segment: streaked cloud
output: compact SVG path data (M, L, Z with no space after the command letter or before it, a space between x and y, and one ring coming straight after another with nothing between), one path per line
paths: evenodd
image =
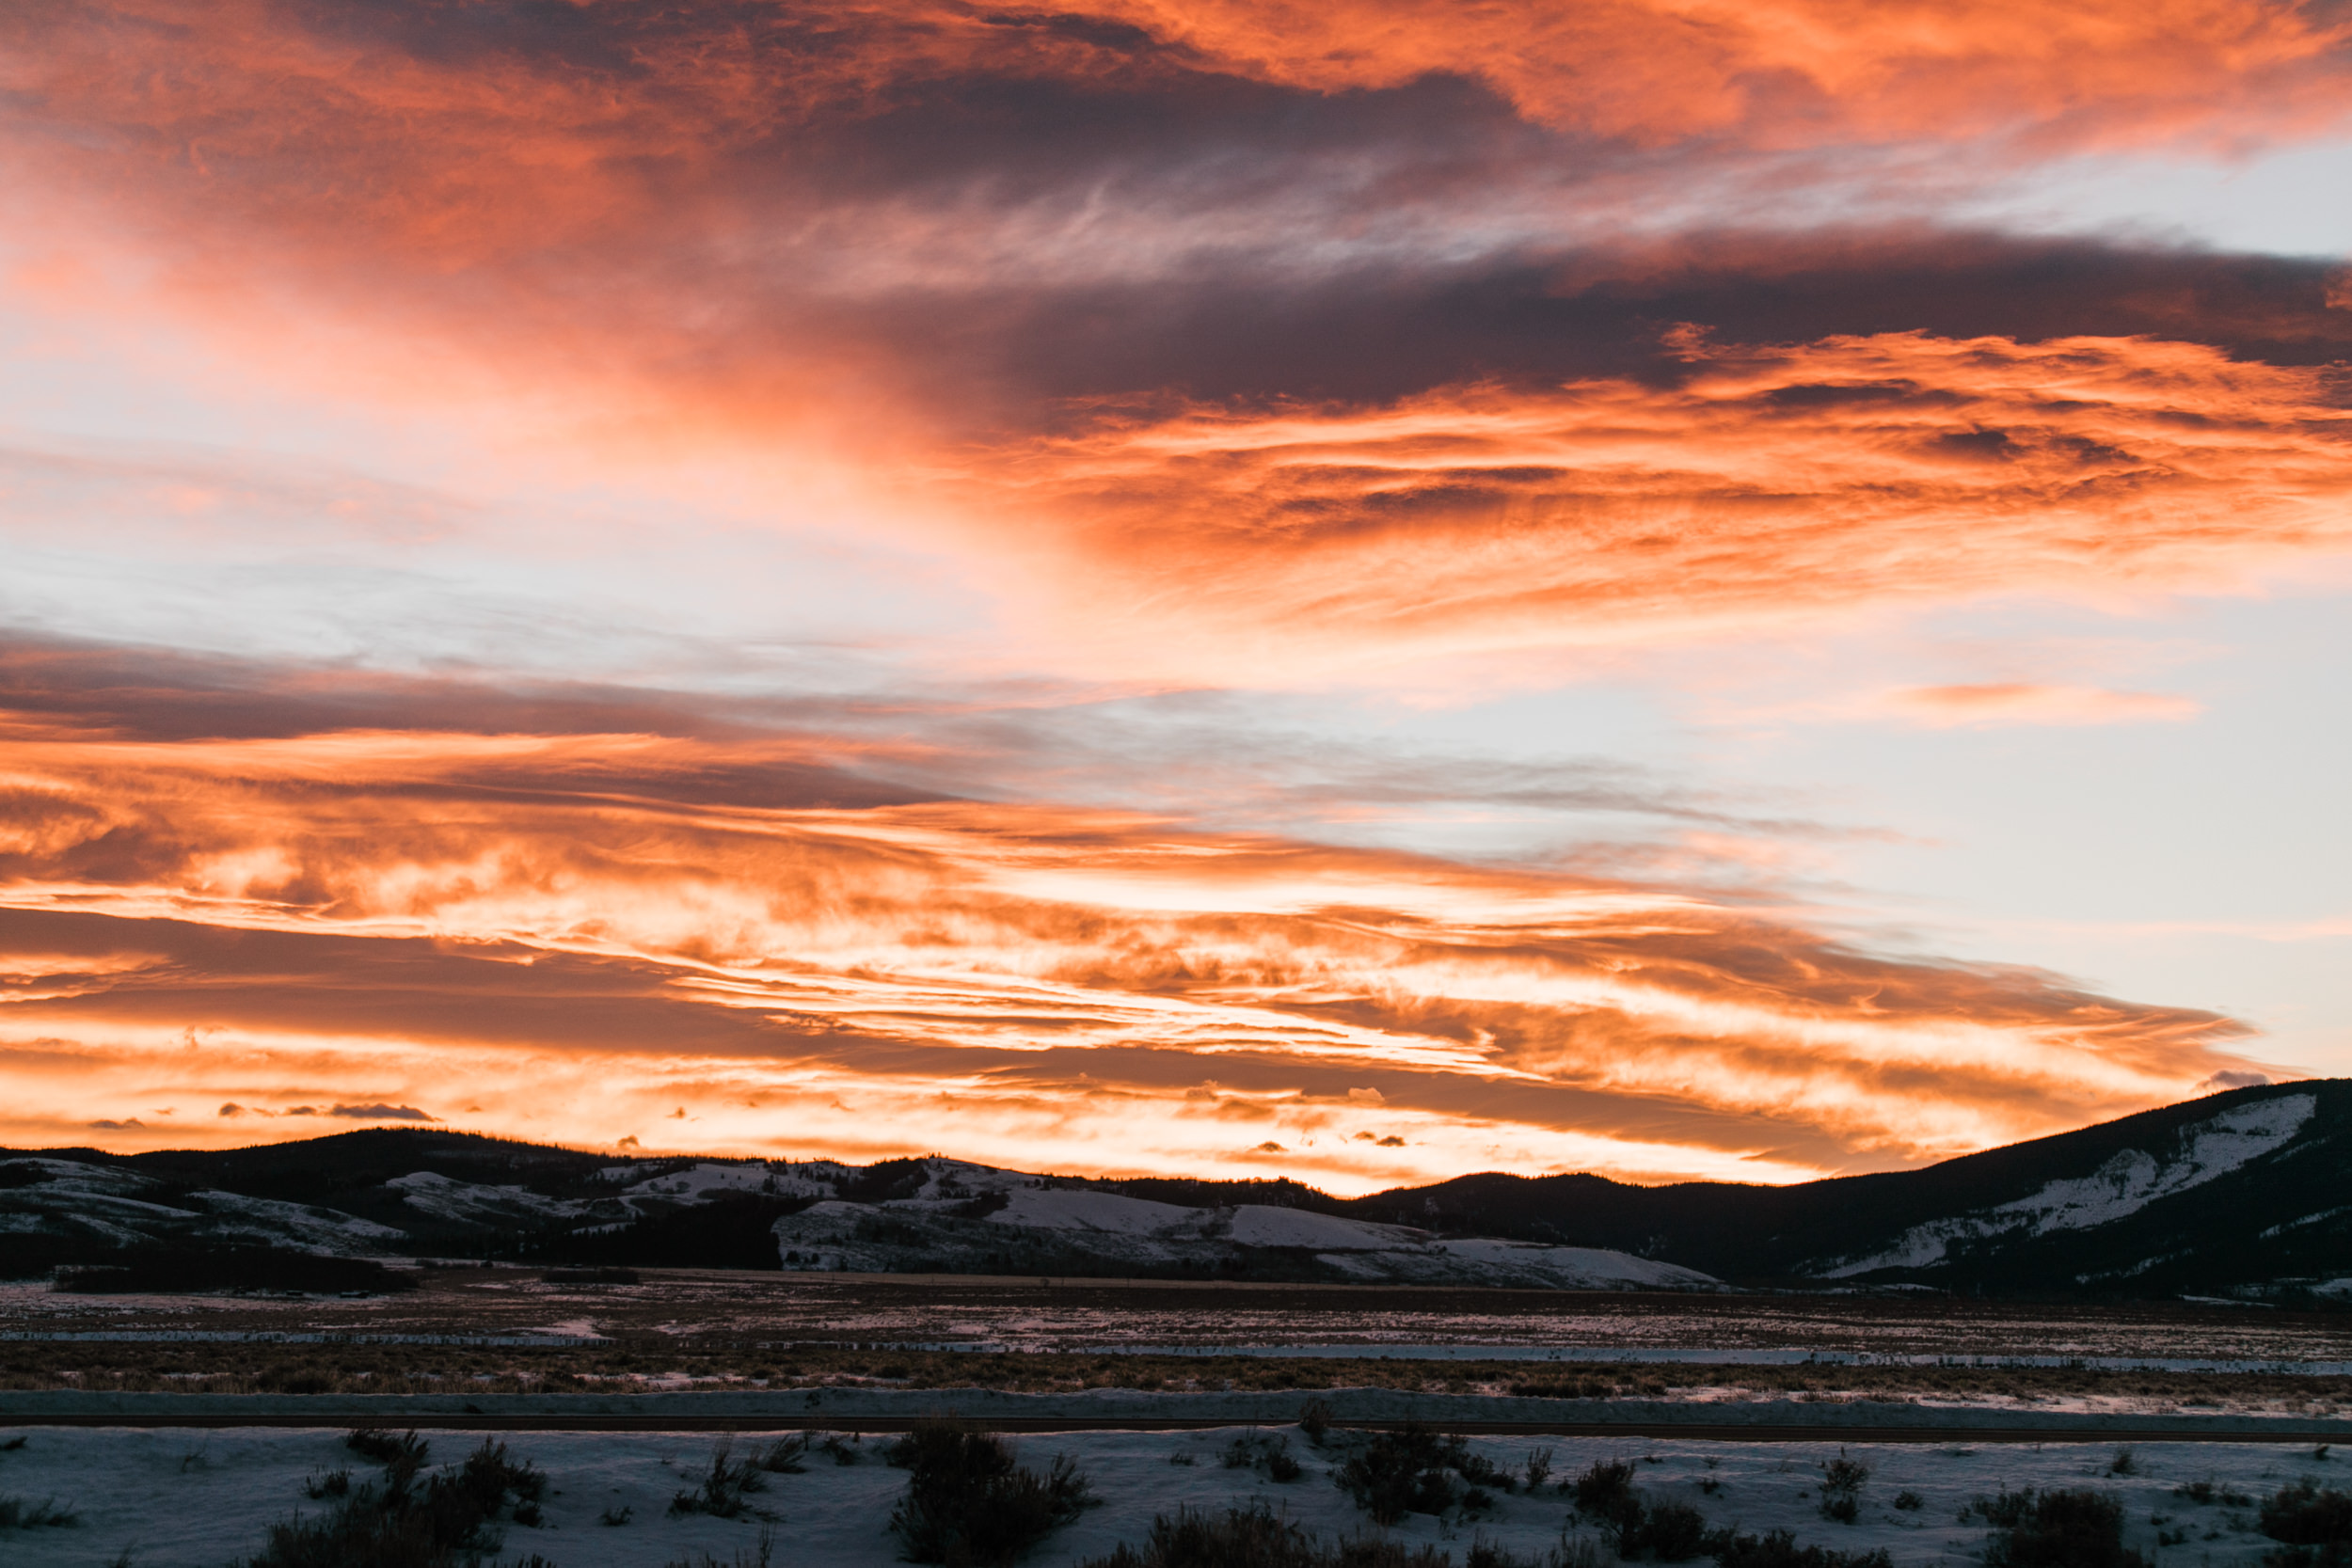
M1391 87L1435 71L1488 80L1530 118L1652 140L1717 134L1772 141L2029 132L2106 138L2209 133L2215 122L2327 125L2342 112L2324 98L2347 38L2343 30L2300 8L2208 0L2159 7L1904 3L1871 7L1866 14L1812 0L1750 5L1661 3L1567 8L1530 0L1475 10L1408 0L1334 6L1120 0L1063 13L1116 16L1197 49L1220 66L1325 89Z
M1885 694L1887 706L1917 722L1935 726L2005 724L2096 724L2185 721L2201 712L2201 705L2185 697L2158 693L2110 690L2102 688L2013 682L1993 682L1905 688Z
M932 0L539 7L409 0L39 0L0 16L0 185L18 218L0 287L26 321L103 324L123 365L180 333L191 403L267 387L278 410L148 439L137 400L93 398L88 433L27 396L0 447L0 535L18 565L0 603L0 1138L157 1146L423 1121L607 1145L881 1155L932 1149L1054 1168L1295 1174L1349 1190L1486 1167L1772 1180L1920 1163L2274 1072L2223 1011L2124 1001L2040 969L1915 953L1820 897L1798 862L1909 830L1832 810L1836 786L1777 792L1625 760L1563 724L1557 746L1391 743L1279 716L1340 689L1439 703L1766 635L1821 645L1862 623L1990 602L2124 606L2242 587L2352 547L2351 316L2338 262L1963 227L2035 169L2267 149L2347 135L2352 22L2274 0L1499 3L1062 0L1010 12ZM1864 720L1949 731L2186 721L2195 702L2131 688L2150 676L1989 652L1916 667L1869 664L1754 705L1754 718ZM1545 825L1488 860L1391 848L1448 812ZM333 404L339 435L282 410Z
M1853 16L1806 0L1753 9L1681 6L1260 8L1140 0L1001 14L924 3L777 8L610 5L556 16L472 8L135 4L42 7L16 17L8 138L24 203L77 256L83 309L150 308L200 320L245 360L409 409L476 400L551 467L611 475L707 466L780 515L821 490L826 524L946 550L1015 626L1006 663L1154 683L1292 682L1467 651L1694 638L1876 605L2044 591L2092 596L2230 580L2287 553L2342 549L2346 423L2325 366L2352 344L2324 264L1943 231L1908 192L1982 157L2319 135L2342 119L2343 25L2257 0L2019 10L1943 1ZM32 496L98 487L115 508L211 520L239 498L258 532L302 506L356 508L346 533L453 528L464 499L336 475L248 483L223 464L94 469L87 455L25 448L13 460ZM1639 218L1683 188L1704 192L1679 219Z
M1209 407L1104 420L1088 432L1014 450L972 477L1007 487L1025 517L1059 517L1101 617L1139 628L1122 651L1141 662L1171 657L1206 677L1243 681L1249 665L1275 658L1286 668L1438 651L1690 636L1895 602L2032 591L2104 594L2237 574L2286 553L2352 544L2352 419L2332 400L2328 372L2241 363L2208 346L2147 339L1942 340L1913 332L1780 347L1713 346L1692 332L1678 339L1692 373L1667 388L1622 379L1542 388L1470 384L1369 407L1309 404Z
M120 1096L276 1114L412 1119L617 1142L684 1108L701 1143L877 1153L937 1142L930 1117L951 1104L969 1153L1055 1168L1260 1170L1281 1143L1282 1168L1350 1187L1486 1164L1771 1179L1907 1163L2176 1097L2217 1071L2243 1069L2226 1018L2104 999L2031 970L1874 956L1780 911L1709 892L1201 830L1176 819L1041 802L778 803L757 773L774 745L622 735L477 736L409 727L239 739L112 739L20 727L10 748L0 947L41 958L0 967L40 976L0 1006L24 1086L19 1138L58 1085L93 1110ZM252 1136L255 1121L215 1115L213 1138Z

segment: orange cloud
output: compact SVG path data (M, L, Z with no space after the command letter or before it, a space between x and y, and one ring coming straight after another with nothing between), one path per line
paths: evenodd
M2224 1049L2238 1028L2215 1015L2106 1000L2030 971L1874 958L1780 917L1690 891L1192 831L1167 819L1029 804L768 807L708 792L709 748L636 736L490 737L417 732L182 743L22 738L10 748L0 865L0 949L40 955L0 997L16 1136L184 1104L228 1139L215 1106L431 1116L459 1125L616 1143L687 1107L701 1139L739 1147L887 1150L936 1144L946 1109L965 1155L1057 1168L1263 1169L1279 1142L1279 1166L1353 1188L1486 1165L1784 1179L1947 1155L2180 1097L2241 1060ZM629 793L596 788L598 758L629 756Z
M930 0L696 8L622 0L558 16L507 11L494 30L460 8L264 5L256 0L111 0L109 4L17 7L11 13L8 85L34 96L25 120L44 132L103 126L133 136L136 151L230 178L262 166L278 177L290 213L299 186L427 246L496 235L535 245L543 223L623 222L655 166L690 166L841 119L887 116L940 91L989 79L1117 92L1249 81L1324 95L1396 89L1435 74L1480 81L1538 124L1650 144L1693 139L1776 146L2028 132L2074 144L2199 136L2231 142L2341 124L2348 25L2275 0L1915 1L1858 6L1848 0L1648 0L1573 8L1522 0L1468 9L1429 0L1244 4L1232 0L1092 0L1003 12ZM397 160L406 178L350 185L315 178L322 164L384 170Z
M1432 71L1486 80L1533 119L1652 142L1711 134L1779 145L1847 137L1956 136L2029 129L2097 139L2339 122L2342 101L2328 102L2350 32L2299 7L2236 0L2004 5L1979 0L1854 4L1848 0L1669 0L1567 8L1531 0L1469 8L1424 0L1366 0L1338 5L1227 0L1105 0L1084 10L1126 19L1227 69L1327 91L1393 87Z
M1967 252L1951 277L1919 271L1938 241L1708 239L1632 257L1613 225L1697 167L1621 148L1569 158L1555 135L1430 91L1433 71L1486 80L1526 118L1718 161L1742 149L2015 132L2092 140L2303 127L2344 103L2344 28L2293 7L2206 0L2156 5L1841 4L1267 8L1134 0L1001 13L922 2L717 10L623 3L506 19L493 34L467 8L122 2L19 8L2 24L0 122L35 221L155 286L262 363L445 410L460 363L501 438L544 417L592 475L716 451L759 512L961 542L977 583L1037 603L1066 642L1018 657L1162 681L1287 679L1417 655L1695 634L1884 602L2024 590L2094 593L2223 578L2269 554L2343 546L2344 414L2316 360L2342 347L2322 269L2260 268ZM158 473L119 488L125 511L297 510L309 498ZM341 499L419 533L457 526L434 499L386 491ZM1791 343L1655 355L1657 317L1742 334ZM1613 182L1607 221L1581 226L1558 171L1594 162ZM1824 331L1839 316L1943 323L1910 333ZM1891 268L1901 289L1842 310L1833 305Z
M1307 291L1361 260L1427 267L1535 249L1610 248L1696 187L1714 224L1741 188L1841 184L1836 156L1765 169L1755 149L1923 139L1948 168L1954 138L2028 130L2055 145L2201 135L2232 144L2341 119L2349 24L2255 0L2075 4L1720 4L1248 6L1124 0L1001 12L931 2L708 8L624 1L543 12L453 7L118 1L15 7L0 24L0 136L14 151L11 194L56 252L29 266L95 309L108 306L106 251L256 357L414 398L447 397L456 366L661 434L802 435L871 450L926 420L952 422L1038 373L992 334L1029 341L1038 316L1083 318L1086 336L1115 339L1145 302L1034 298L1049 283L1169 288L1258 270ZM1480 80L1551 134L1432 81ZM1132 392L1194 377L1102 374L1082 393ZM1563 142L1566 133L1677 145L1674 153Z
M1104 418L1088 430L993 453L959 482L995 486L1023 519L1052 518L1074 566L1063 581L1138 663L1171 657L1195 675L1237 680L1271 660L1287 670L1411 654L1698 634L1881 603L2018 592L2101 593L2216 583L2280 554L2352 544L2352 420L2330 394L2329 372L2239 362L2206 345L2141 339L1946 340L1906 332L1782 347L1717 347L1689 340L1690 378L1667 388L1626 380L1453 387L1375 406L1281 403Z
M1624 230L1685 190L1832 190L1931 156L2305 135L2342 122L2349 23L2250 1L1548 6L1114 1L1000 12L930 0L519 8L260 0L45 0L0 11L0 131L11 207L48 247L11 285L95 317L129 299L202 323L265 372L431 410L480 407L485 451L559 428L560 485L715 451L756 510L961 542L976 576L1041 600L1060 667L1165 682L1288 680L1405 657L1685 636L1890 603L2222 582L2269 557L2346 544L2347 417L2328 371L2347 330L2324 266L1921 240L1693 241L1632 258ZM466 692L328 674L262 692L140 693L129 677L17 712L0 774L0 1136L219 1138L329 1117L422 1116L538 1135L642 1144L684 1110L699 1142L896 1154L935 1146L943 1111L975 1157L1098 1169L1297 1171L1349 1187L1496 1166L1787 1178L1931 1158L2161 1101L2242 1067L2227 1019L2102 998L2029 971L1882 958L1706 890L1519 872L1203 831L1186 817L950 800L943 747L807 722L787 738L624 691L598 713L520 714ZM477 520L437 494L57 450L0 452L13 493L84 520L99 489L137 524L437 540ZM1900 696L1934 721L2122 714L2129 697L2040 689ZM1680 320L1768 346L1712 347Z
M2203 711L2194 700L2169 694L2112 690L2091 687L2026 683L1978 683L1909 688L1888 693L1887 704L1914 721L1940 727L2026 723L2069 725L2185 721Z

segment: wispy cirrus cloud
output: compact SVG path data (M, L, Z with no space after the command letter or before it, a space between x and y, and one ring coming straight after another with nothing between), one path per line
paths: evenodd
M1823 821L1788 795L1703 789L1661 771L1591 754L1512 755L1336 737L1306 723L1315 703L1268 710L1215 690L1136 691L1046 681L883 684L890 670L866 671L849 689L719 691L472 672L422 675L373 672L341 662L293 663L54 639L0 638L0 736L141 743L311 741L331 733L357 751L424 728L474 753L467 767L476 784L528 789L548 775L620 798L833 806L1047 798L1104 802L1143 815L1191 816L1218 826L1295 829L1439 810L1518 813L1534 819L1613 818L1729 837L1824 841L1883 835L1884 828Z

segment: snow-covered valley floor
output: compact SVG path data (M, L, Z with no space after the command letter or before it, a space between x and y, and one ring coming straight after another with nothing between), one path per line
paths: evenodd
M1522 1473L1531 1449L1549 1449L1552 1487L1503 1497L1481 1521L1455 1524L1414 1514L1397 1536L1444 1545L1461 1563L1474 1530L1525 1553L1559 1543L1571 1513L1556 1483L1600 1459L1633 1460L1645 1495L1696 1504L1711 1523L1795 1530L1800 1539L1851 1550L1883 1545L1901 1565L1975 1563L1985 1543L1985 1526L1959 1518L1973 1497L2003 1488L2096 1486L2124 1505L2127 1541L2160 1565L2254 1564L2271 1544L2253 1532L2250 1506L2190 1501L2175 1490L2200 1480L2256 1499L2305 1476L2337 1487L2352 1485L2352 1452L2318 1458L2310 1445L2161 1443L2138 1445L2119 1476L2114 1445L1726 1443L1656 1438L1471 1438L1491 1462ZM349 1466L356 1481L374 1474L332 1430L22 1429L0 1431L0 1443L24 1435L22 1449L0 1449L0 1497L55 1500L79 1516L72 1526L0 1530L0 1560L14 1568L99 1568L126 1550L140 1568L222 1568L259 1548L270 1522L326 1506L304 1496L310 1477ZM542 1526L506 1529L507 1559L537 1553L564 1568L651 1568L707 1552L728 1560L771 1531L774 1563L880 1568L899 1560L885 1523L907 1478L881 1462L882 1438L865 1438L851 1465L814 1453L804 1473L774 1475L753 1499L768 1519L670 1515L668 1501L708 1470L715 1440L707 1433L524 1433L505 1436L511 1457L530 1461L549 1477ZM1063 1568L1145 1536L1154 1513L1184 1505L1217 1509L1256 1498L1327 1536L1372 1528L1330 1478L1340 1450L1316 1449L1293 1426L1191 1432L1094 1432L1019 1437L1022 1462L1040 1467L1057 1452L1076 1457L1101 1503L1026 1559L1038 1568ZM1870 1468L1854 1524L1833 1523L1820 1513L1821 1466L1842 1453ZM1220 1462L1236 1436L1282 1436L1305 1467L1285 1484ZM425 1431L434 1465L457 1461L483 1440L478 1433Z

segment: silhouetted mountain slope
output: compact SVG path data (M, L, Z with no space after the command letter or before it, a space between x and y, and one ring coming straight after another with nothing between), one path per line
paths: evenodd
M1355 1199L1343 1212L1448 1233L1502 1236L1611 1247L1671 1260L1734 1281L1849 1280L1865 1283L1916 1283L1983 1291L2193 1293L2352 1275L2352 1081L2331 1080L2237 1090L1926 1167L1776 1188L1703 1182L1645 1189L1581 1175L1529 1179L1491 1173Z
M588 1191L615 1158L564 1148L442 1130L374 1129L337 1133L308 1140L224 1150L162 1150L132 1155L112 1155L87 1149L42 1151L50 1157L113 1164L171 1184L226 1187L257 1196L314 1200L320 1193L362 1190L420 1170L470 1182L521 1182L556 1196L558 1189Z
M2234 1294L2352 1302L2352 1081L2330 1080L2237 1090L1927 1167L1777 1188L1714 1182L1640 1188L1584 1174L1527 1179L1493 1172L1345 1200L1290 1180L1089 1180L1000 1171L936 1156L872 1164L607 1156L441 1131L367 1131L297 1143L215 1152L0 1151L0 1273L23 1276L139 1245L291 1246L342 1256L451 1251L611 1264L1674 1288L1731 1284L1819 1288L1920 1286L1998 1294L2137 1296Z

